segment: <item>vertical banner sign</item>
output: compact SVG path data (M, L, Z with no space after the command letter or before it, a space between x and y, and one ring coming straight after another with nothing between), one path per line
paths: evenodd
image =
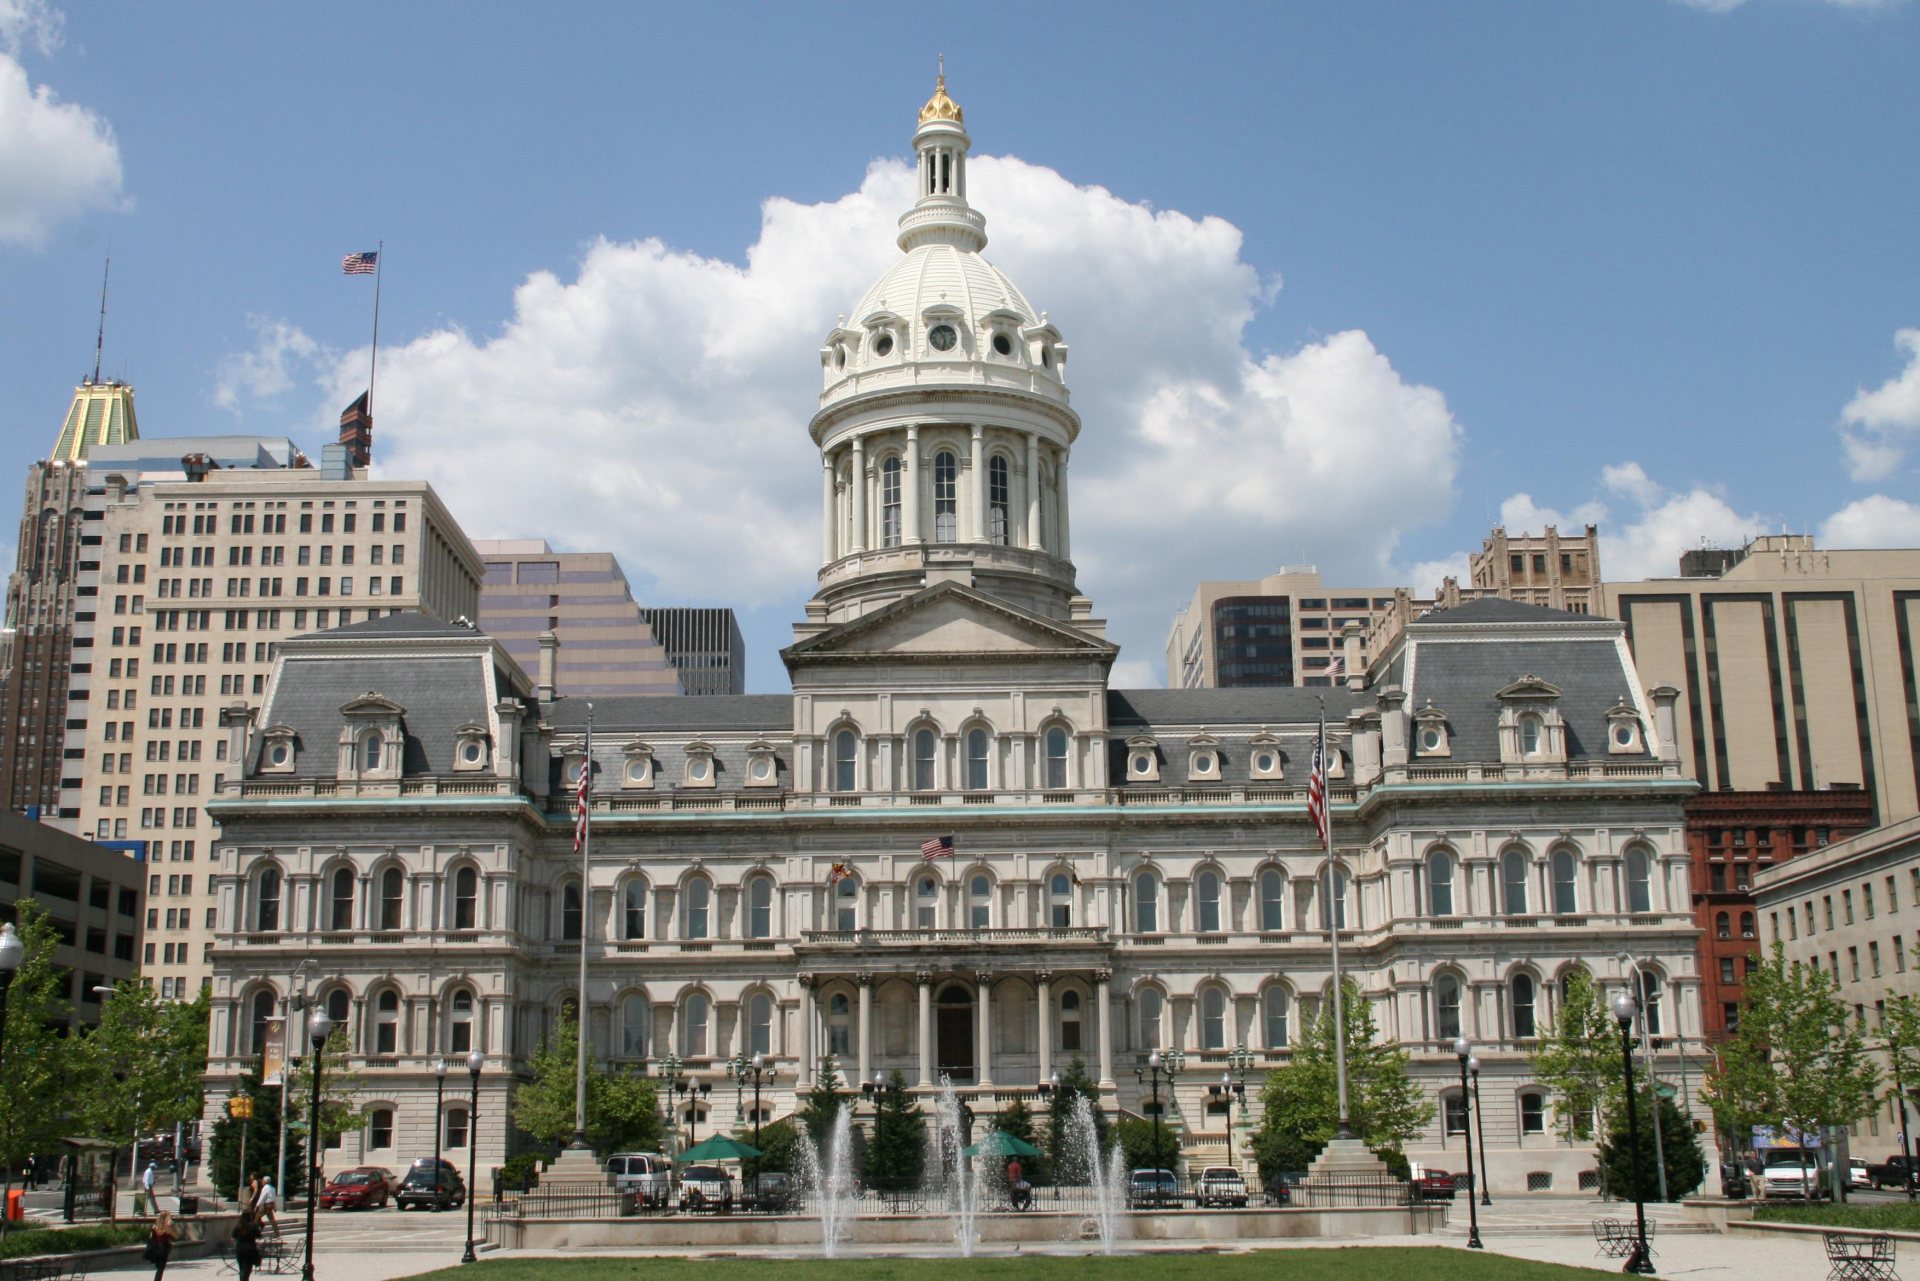
M285 1065L285 1043L284 1030L285 1020L283 1016L274 1016L265 1021L265 1036L262 1069L262 1085L277 1086L284 1084L283 1077Z

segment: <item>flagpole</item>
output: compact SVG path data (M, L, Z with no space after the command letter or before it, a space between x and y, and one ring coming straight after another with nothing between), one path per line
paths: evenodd
M578 990L576 1005L577 1031L576 1062L576 1127L572 1148L589 1150L586 1134L586 1070L589 1048L589 1008L587 998L588 968L588 943L591 927L590 873L593 704L587 703L587 722L585 744L581 765L580 804L582 875L580 894L581 909Z
M1333 1008L1337 1103L1336 1138L1353 1139L1350 1121L1348 1082L1344 1028L1344 991L1340 962L1339 937L1339 902L1334 894L1337 881L1332 833L1331 793L1326 742L1325 704L1322 699L1319 730L1319 753L1323 783L1323 811L1325 816L1326 896L1326 918L1328 922L1333 986Z
M367 415L370 423L374 412L374 387L377 367L378 325L380 302L381 275L384 265L384 240L378 241L375 259L375 296L373 314L372 345L370 360L369 389L367 396Z

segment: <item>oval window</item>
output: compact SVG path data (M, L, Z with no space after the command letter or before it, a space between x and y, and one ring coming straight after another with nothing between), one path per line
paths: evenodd
M702 781L708 777L710 763L705 757L696 757L689 762L689 776L696 781Z
M1199 753L1194 758L1194 769L1196 773L1204 774L1212 772L1214 766L1213 757L1208 753Z
M1012 352L1012 344L1006 333L995 333L992 342L992 347L996 354L1003 356L1009 356Z
M847 354L845 346L836 346L835 353L835 360L836 368L841 369L845 368L847 361Z
M771 776L773 767L771 758L762 756L754 761L752 767L752 775L755 779L764 780Z
M1624 747L1631 746L1634 740L1634 732L1631 726L1623 723L1615 726L1613 733L1614 742L1619 746Z
M1424 749L1430 751L1438 750L1442 743L1442 733L1436 728L1429 727L1423 730L1421 736L1421 744Z
M270 760L273 765L280 766L287 764L290 757L289 748L283 743L276 743L270 751Z
M644 782L648 774L648 762L646 758L636 758L628 762L626 769L626 775L629 781L636 782Z
M932 328L928 335L928 341L933 348L942 352L952 350L957 342L957 332L951 325L941 324Z
M1145 754L1138 754L1133 759L1133 771L1140 774L1148 773L1151 768L1151 758Z
M1258 772L1265 774L1273 772L1275 765L1275 757L1269 753L1261 753L1256 758L1255 767Z
M881 357L889 356L893 349L893 340L891 335L882 333L873 343L873 351L876 356Z
M1043 366L1050 368L1054 362L1050 348L1043 348L1041 353Z
M481 745L476 741L470 740L463 745L462 752L462 758L468 763L477 763L481 757Z

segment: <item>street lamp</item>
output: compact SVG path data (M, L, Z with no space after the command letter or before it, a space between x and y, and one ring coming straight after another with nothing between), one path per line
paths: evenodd
M738 1079L743 1085L750 1073L754 1088L753 1145L757 1149L760 1145L761 1105L761 1090L763 1077L770 1079L775 1075L775 1069L768 1064L764 1053L757 1052L738 1068Z
M695 1081L690 1078L682 1078L675 1083L675 1093L686 1095L688 1100L687 1115L689 1129L687 1147L691 1148L697 1143L697 1128L701 1101L710 1096L712 1083L705 1081Z
M1649 1083L1652 1112L1653 1137L1659 1158L1656 1162L1657 1187L1661 1202L1669 1199L1665 1167L1661 1112L1659 1107L1651 1038L1647 1018L1641 1018L1639 1036L1645 1070ZM1632 976L1633 990L1637 996L1648 992L1648 976L1630 952L1620 951L1616 958L1625 965ZM1684 1093L1681 1102L1685 1106Z
M1476 1056L1471 1056L1468 1061L1468 1068L1472 1083L1472 1105L1476 1130L1476 1137L1479 1148L1482 1178L1476 1181L1481 1204L1488 1205L1492 1204L1487 1188L1491 1181L1484 1132L1484 1112L1479 1091L1480 1062Z
M307 1158L310 1169L307 1185L306 1233L305 1252L302 1274L303 1281L313 1281L313 1247L318 1193L315 1183L319 1168L321 1079L323 1071L323 1049L333 1025L323 1008L315 1008L308 1021L308 1034L312 1049L312 1068Z
M1475 1173L1469 1074L1472 1063L1472 1045L1463 1035L1455 1040L1454 1047L1459 1064L1463 1118L1462 1134L1468 1168L1470 1227L1468 1248L1477 1249L1484 1248L1477 1228L1477 1212L1478 1198L1475 1193L1480 1180ZM1484 1165L1484 1145L1481 1160Z
M674 1115L676 1108L676 1097L682 1078L682 1061L676 1053L670 1053L659 1062L659 1075L664 1087L663 1098L668 1124L663 1140L670 1144L678 1129L677 1121Z
M24 962L25 954L25 944L19 937L12 922L0 924L0 1070L4 1070L4 1050L8 997L13 978Z
M443 1104L445 1083L449 1068L447 1061L443 1058L436 1062L434 1069L436 1081L435 1133L433 1199L432 1212L439 1212L442 1208L440 1195L442 1175L442 1142L444 1127L444 1113Z
M468 1057L467 1063L471 1078L471 1092L467 1136L469 1151L469 1170L467 1194L467 1232L466 1247L461 1262L466 1263L476 1262L474 1243L474 1205L476 1201L478 1129L477 1125L478 1091L481 1073L487 1059L482 1051L475 1049Z
M1632 1067L1632 1027L1640 1009L1633 996L1622 991L1612 1001L1612 1011L1619 1025L1628 1119L1633 1190L1636 1207L1637 1236L1633 1249L1623 1268L1626 1273L1650 1274L1654 1272L1647 1243L1642 1182L1639 1169L1640 1155L1636 1103Z
M1164 1075L1171 1093L1171 1083L1182 1064L1184 1056L1179 1050L1169 1050L1165 1054L1155 1049L1147 1057L1145 1070L1136 1069L1136 1080L1150 1083L1152 1093L1154 1117L1154 1158L1157 1166L1164 1161L1162 1142L1162 1130L1163 1116L1160 1104L1160 1085Z

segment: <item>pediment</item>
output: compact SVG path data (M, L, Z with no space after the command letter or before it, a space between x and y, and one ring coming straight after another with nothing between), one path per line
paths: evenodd
M1559 697L1562 691L1559 687L1534 674L1528 674L1497 692L1496 698L1504 700L1511 699L1550 699Z
M846 660L881 657L946 660L1027 655L1055 657L1076 656L1112 661L1119 647L1064 624L1024 610L958 584L944 582L863 617L836 626L785 649L782 657L790 664L811 660Z
M374 691L369 691L345 704L339 709L342 715L351 717L356 716L366 717L395 716L403 715L405 709L397 703Z

